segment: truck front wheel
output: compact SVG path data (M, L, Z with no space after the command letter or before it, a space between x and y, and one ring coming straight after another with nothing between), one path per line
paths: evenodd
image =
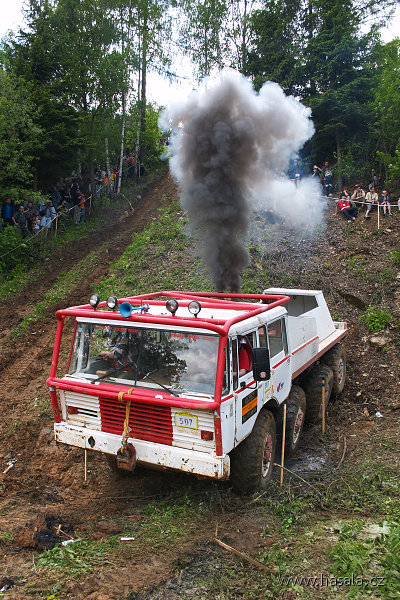
M346 357L344 349L342 345L338 343L324 355L322 356L321 361L332 369L333 373L333 385L332 392L336 395L340 394L344 389L346 374Z
M329 401L333 386L333 371L328 365L320 364L314 367L304 383L304 388L306 395L307 406L306 423L315 424L322 420L322 388L323 380L325 380L325 411Z
M241 493L251 493L261 488L265 488L271 477L275 458L276 440L276 427L275 420L271 412L264 409L260 413L249 436L239 444L240 445L231 452L231 467L230 478L233 485L236 490Z

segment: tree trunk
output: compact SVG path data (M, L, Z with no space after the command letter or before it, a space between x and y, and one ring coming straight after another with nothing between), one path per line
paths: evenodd
M306 25L308 45L310 44L310 40L313 38L314 32L314 19L313 4L313 0L308 0L307 11L307 18ZM310 77L309 83L310 85L310 95L315 97L316 91L316 84L314 79Z
M92 200L96 200L97 196L96 189L96 185L94 169L94 149L91 142L89 150L88 154L89 160L89 177L91 186ZM90 124L89 137L90 141L94 140L93 139L94 121L94 115L93 112L90 116ZM81 176L81 169L80 156L79 158L78 172Z
M111 185L111 173L109 155L109 144L108 137L106 134L105 139L105 150L106 162L106 166L108 181L107 191L107 195L110 195Z
M338 189L342 191L343 185L342 175L341 154L341 147L340 132L338 127L337 126L335 130L336 144L337 164L338 182Z
M123 94L122 103L122 123L121 144L120 159L119 170L119 174L117 192L119 194L121 189L123 166L124 149L125 135L126 114L125 105L125 94Z
M146 97L147 89L146 91L147 79L147 62L148 40L148 5L146 1L143 16L142 41L141 71L141 86L140 109L140 131L142 135L146 129ZM140 175L140 163L144 161L145 157L145 149L141 146L140 151L138 170ZM143 140L143 135L140 136Z

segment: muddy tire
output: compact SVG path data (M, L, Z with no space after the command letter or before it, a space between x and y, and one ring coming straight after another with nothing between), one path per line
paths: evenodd
M244 494L248 494L260 489L265 489L271 477L275 459L276 439L276 427L275 420L271 412L264 409L260 413L255 423L251 434L244 440L231 453L231 471L230 478L233 485L237 492Z
M321 361L332 369L333 373L333 386L332 391L334 395L340 394L344 388L346 376L346 357L344 349L342 345L338 343L325 354L321 359Z
M333 386L333 371L327 364L319 364L314 367L304 383L304 390L306 394L307 408L306 423L313 424L320 422L322 419L322 380L325 379L325 410L328 405Z
M287 400L287 409L285 435L285 457L289 457L293 455L299 446L306 416L306 395L303 389L299 386L293 385ZM282 434L279 435L281 440L280 447L282 442Z

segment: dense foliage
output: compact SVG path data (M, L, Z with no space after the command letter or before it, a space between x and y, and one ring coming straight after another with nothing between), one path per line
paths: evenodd
M15 35L3 43L0 70L0 99L3 124L0 132L0 163L7 165L8 186L3 185L0 178L0 194L8 194L10 185L30 184L45 191L61 176L65 177L73 170L81 172L94 189L94 170L95 164L117 166L121 152L134 151L142 161L150 138L156 141L149 155L156 153L158 137L157 118L158 110L147 104L145 83L147 70L166 64L161 43L163 32L168 30L169 21L165 14L168 3L161 0L145 0L135 3L117 0L30 0L26 13L26 25ZM127 105L132 105L139 131L132 146L128 149L121 138ZM155 129L142 145L141 137L146 130L146 118L150 114L149 128ZM1 141L8 136L12 142L7 148ZM19 154L19 169L15 168L15 157ZM138 118L137 104L142 108Z
M73 170L81 170L93 187L95 164L116 166L127 151L136 153L138 166L142 160L149 169L159 156L157 117L160 110L147 102L147 76L152 69L173 77L173 56L179 51L191 57L195 75L199 79L224 66L231 66L252 79L257 90L269 79L278 82L288 94L293 94L311 107L317 133L302 151L304 167L327 160L334 165L337 185L359 179L366 185L370 182L372 169L379 174L381 184L390 186L392 192L397 192L400 182L400 96L399 92L400 48L398 39L386 44L380 41L379 28L395 4L395 0L334 0L328 4L322 0L134 0L28 0L26 12L26 22L19 33L4 41L0 56L0 200L14 190L15 201L28 188L48 191L50 184Z

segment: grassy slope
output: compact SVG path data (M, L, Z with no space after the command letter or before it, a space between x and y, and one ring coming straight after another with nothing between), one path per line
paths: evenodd
M397 470L398 441L377 418L375 430L369 437L367 446L359 447L338 471L332 470L307 483L296 478L287 480L282 488L273 482L269 491L251 501L235 498L227 487L208 485L200 488L193 481L163 500L149 504L140 514L140 519L134 527L125 527L124 533L137 539L136 552L143 545L151 544L154 550L165 551L169 544L184 544L191 535L194 540L211 520L226 521L226 515L230 516L235 531L235 513L261 524L261 538L266 543L249 554L272 570L268 574L228 554L221 555L212 548L190 557L175 567L181 578L169 597L190 598L195 590L198 598L232 599L237 598L293 598L297 597L397 598L400 592L399 576L400 506ZM104 297L111 293L122 296L160 289L212 289L210 280L195 255L192 242L185 234L186 220L174 202L165 208L147 230L133 236L133 241L113 268L111 276L105 279L95 291ZM268 260L259 249L252 248L257 255L244 277L245 291L257 291L268 285ZM56 549L42 557L41 563L56 566L64 562ZM303 581L281 582L280 576L317 576L314 584ZM130 599L156 597L154 590L138 595L131 593ZM319 589L320 573L330 578L329 586ZM321 445L329 450L332 446L333 437L329 432ZM108 557L116 551L111 543L104 551ZM98 547L92 547L94 564L98 556ZM90 564L90 554L85 547L86 564ZM368 582L374 576L383 578Z
M133 524L123 515L119 516L124 535L136 537L135 547L121 547L113 536L101 542L86 540L78 545L43 553L36 565L44 570L48 594L62 598L64 584L71 577L81 577L108 564L137 558L150 548L162 556L172 546L183 546L190 542L198 545L187 557L183 551L181 561L175 565L175 577L163 596L163 586L139 594L132 592L126 599L175 598L192 598L230 600L238 598L255 599L276 598L288 600L295 598L398 598L400 593L400 539L398 470L399 438L383 421L376 420L374 430L370 433L366 444L359 444L339 470L331 470L307 482L294 478L285 480L283 487L273 482L267 493L252 499L241 499L233 496L229 486L184 479L174 492L139 509L129 509L136 517ZM186 220L177 203L172 202L146 230L133 236L132 243L113 267L111 275L102 281L95 290L103 298L110 294L125 296L161 289L212 290L212 284L195 253L192 240L185 235ZM211 543L216 522L220 524L219 536L234 546L239 530L245 538L249 532L240 529L238 521L257 524L259 543L247 553L271 569L269 573L250 565L231 554L218 552L217 547ZM273 265L259 247L253 247L251 265L244 275L244 291L258 291L270 285L287 285L285 268L279 272L275 264L273 281L269 282L269 272ZM315 583L279 581L281 576L317 576ZM335 442L332 431L321 442L321 447L330 451ZM320 572L331 577L329 586L318 587ZM379 576L385 579L366 584L369 576ZM317 267L310 279L319 277Z

